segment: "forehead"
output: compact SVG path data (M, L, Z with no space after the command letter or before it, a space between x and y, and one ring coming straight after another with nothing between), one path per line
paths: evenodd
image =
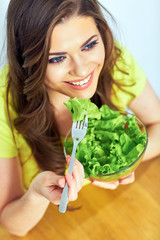
M61 22L62 23L57 24L53 30L51 37L51 42L50 49L55 50L53 49L57 50L57 48L61 50L67 48L70 44L72 45L76 44L75 43L80 45L93 35L98 34L99 34L99 32L96 25L94 20L92 17L88 17L76 16L77 17L72 17L68 19Z

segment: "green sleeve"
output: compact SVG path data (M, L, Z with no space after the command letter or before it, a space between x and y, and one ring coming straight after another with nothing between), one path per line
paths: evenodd
M0 157L3 158L9 158L14 157L18 155L18 153L14 140L12 132L10 126L7 114L6 97L5 98L6 88L6 83L5 85L7 74L7 67L5 66L4 68L0 70ZM12 115L12 110L11 113Z
M121 58L117 61L117 64L118 68L125 72L126 72L126 74L120 71L115 67L113 73L113 77L115 81L121 84L125 84L122 87L122 89L119 89L114 83L113 88L112 97L112 101L120 110L124 110L127 106L129 102L130 102L135 98L140 95L144 88L146 84L146 76L144 72L132 55L127 49L118 43L117 42L117 46L121 49L122 54Z

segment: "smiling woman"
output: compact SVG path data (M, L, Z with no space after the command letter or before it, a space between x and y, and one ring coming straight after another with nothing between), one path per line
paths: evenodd
M64 175L66 168L66 160L69 165L70 157L64 158L62 137L66 135L72 124L71 116L64 103L70 98L76 97L86 99L90 99L99 107L105 103L112 109L124 110L128 106L147 126L150 139L144 160L149 159L159 154L160 134L160 104L158 99L148 83L145 74L127 49L113 39L112 33L102 13L103 6L96 0L28 0L24 1L18 0L11 0L8 10L7 19L7 46L8 64L0 72L0 165L0 174L1 178L0 185L0 222L10 233L20 236L24 235L37 224L44 214L50 202L58 206L66 180L69 187L68 195L71 202L76 199L84 181L84 170L82 164L76 159L72 175L68 172ZM105 188L114 189L120 184L126 184L134 181L134 172L124 179L119 179L115 182L103 183L92 182L92 184Z
M54 92L58 97L58 92L64 95L72 98L76 96L79 98L91 98L94 94L96 90L100 73L104 64L105 53L104 46L100 33L93 18L91 17L82 17L77 16L69 18L67 21L63 21L57 25L53 30L51 37L49 57L49 61L46 72L46 83L52 90L49 95L51 103L57 107L58 102L54 103Z

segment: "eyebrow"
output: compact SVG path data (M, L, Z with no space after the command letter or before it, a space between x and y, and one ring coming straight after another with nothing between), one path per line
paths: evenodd
M92 36L79 47L82 48L90 42L93 38L99 36L96 34ZM64 55L68 53L66 52L51 52L50 51L49 56L52 55Z

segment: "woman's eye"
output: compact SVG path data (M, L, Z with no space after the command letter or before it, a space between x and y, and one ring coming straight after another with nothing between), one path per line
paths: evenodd
M59 63L63 62L63 60L67 57L61 56L57 57L56 57L49 59L49 63Z
M82 51L85 50L89 50L93 48L97 43L98 45L98 41L96 40L94 41L93 41L85 46L82 50Z

